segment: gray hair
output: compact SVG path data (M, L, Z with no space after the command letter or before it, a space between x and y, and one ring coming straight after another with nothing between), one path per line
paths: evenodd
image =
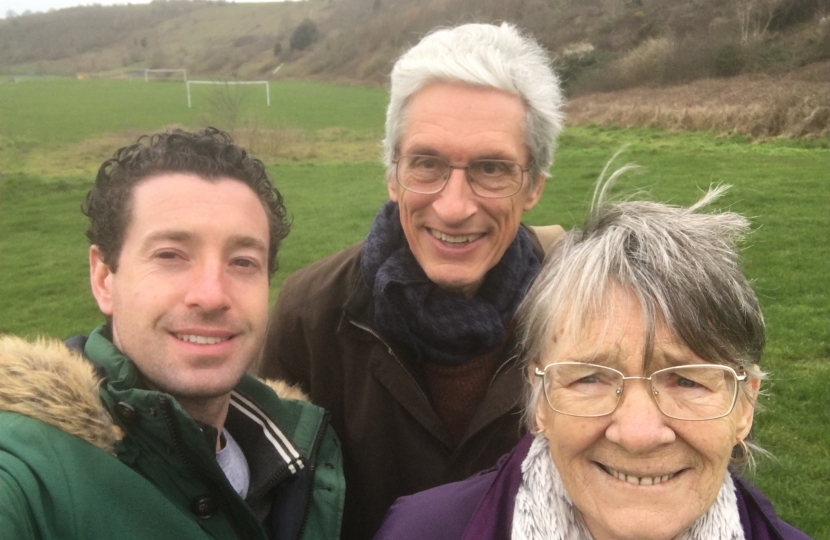
M554 332L561 331L576 335L606 308L612 289L622 290L636 297L643 311L646 329L646 359L651 355L656 324L665 324L695 355L710 362L741 366L753 379L765 377L758 367L765 341L764 321L757 298L739 266L738 244L749 231L749 220L735 212L703 213L699 211L718 198L729 186L712 187L705 196L689 209L651 202L635 201L607 204L605 198L608 188L625 167L603 185L599 184L590 213L582 228L570 232L552 251L517 312L522 364L529 369L548 353L553 345ZM541 382L530 382L526 398L526 419L531 428L536 405L541 394Z
M558 78L552 70L547 52L531 37L524 36L511 24L503 23L499 26L487 24L468 24L432 32L400 57L391 73L390 103L387 109L384 145L384 162L388 171L392 169L399 143L405 128L405 117L408 104L414 94L431 82L460 83L501 90L520 97L526 108L525 141L531 161L530 172L532 186L539 174L547 175L553 161L555 141L562 128L562 116L561 107L563 100Z

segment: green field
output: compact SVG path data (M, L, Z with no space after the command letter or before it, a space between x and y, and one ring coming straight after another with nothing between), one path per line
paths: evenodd
M185 85L180 82L146 82L142 79L124 80L83 80L44 78L0 85L0 136L19 142L42 144L76 142L105 133L125 131L142 132L172 124L191 125L216 112L210 108L211 97L222 87L198 85L191 85L192 108L188 109ZM262 126L296 127L313 130L333 126L343 126L358 131L378 129L382 125L385 94L382 90L339 86L298 81L270 82L271 107L266 107L265 88L261 85L240 87L243 114L255 116Z
M525 219L532 224L560 223L571 228L583 217L594 181L608 158L623 145L629 145L619 163L636 162L646 170L626 176L617 186L620 194L645 189L649 198L680 204L691 204L710 184L724 182L734 186L716 206L749 215L755 229L744 249L744 266L760 297L768 326L768 344L762 367L771 373L756 421L755 439L776 457L761 460L755 480L783 517L815 538L830 540L830 431L830 272L830 151L826 141L750 143L704 135L590 127L566 129L541 203ZM61 337L87 331L101 320L87 288L85 221L78 208L91 182L92 172L65 174L55 165L45 174L40 163L61 155L68 170L87 170L72 163L75 149L86 148L98 163L107 157L124 136L173 125L196 126L206 112L198 107L187 111L183 84L149 84L126 81L81 81L45 80L0 86L0 332L31 336L45 334ZM385 97L381 90L286 81L272 86L272 108L253 100L262 89L257 87L245 103L246 113L260 128L302 130L315 147L313 158L298 161L266 160L295 222L279 258L281 266L272 286L272 300L286 274L363 237L386 194L378 162L350 159L339 152L336 139L352 139L368 147L362 155L379 155ZM99 141L92 151L84 143L92 139Z

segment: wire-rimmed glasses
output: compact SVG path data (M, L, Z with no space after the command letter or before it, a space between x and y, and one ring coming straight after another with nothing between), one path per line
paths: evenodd
M415 193L424 194L434 194L440 192L446 184L453 169L465 169L467 181L476 195L486 198L505 198L516 194L521 188L524 174L528 169L513 161L494 159L477 159L464 166L454 166L445 159L437 156L419 155L404 155L395 160L397 181L404 188Z
M626 380L641 379L648 382L650 393L660 411L667 417L682 420L709 420L724 417L732 412L737 398L738 383L747 380L747 373L739 374L729 366L714 364L699 364L670 367L653 372L649 377L639 376L626 376L619 371L605 366L579 362L550 363L543 369L535 368L535 375L542 378L545 396L549 406L555 411L571 416L590 417L604 416L612 413L621 400Z

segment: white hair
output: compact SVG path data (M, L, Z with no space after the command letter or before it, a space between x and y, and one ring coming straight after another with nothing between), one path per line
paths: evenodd
M523 35L511 24L503 23L499 26L487 24L467 24L452 28L435 30L399 58L391 73L390 103L387 109L384 160L387 170L391 170L405 126L406 108L413 95L431 82L459 83L501 90L517 96L521 99L526 109L525 142L530 159L531 186L540 174L547 176L552 163L556 139L562 128L562 95L558 78L551 68L549 55L533 38Z

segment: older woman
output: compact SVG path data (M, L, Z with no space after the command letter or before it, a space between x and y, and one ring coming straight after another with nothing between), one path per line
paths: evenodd
M719 540L802 539L808 537L777 518L768 500L736 474L751 458L750 430L762 373L758 366L764 342L764 325L757 299L739 268L736 243L748 228L748 221L735 213L703 214L698 211L721 193L717 188L689 210L641 201L598 206L581 230L570 233L549 258L519 311L523 356L530 382L525 416L532 431L495 469L462 481L397 500L375 539L590 539Z

